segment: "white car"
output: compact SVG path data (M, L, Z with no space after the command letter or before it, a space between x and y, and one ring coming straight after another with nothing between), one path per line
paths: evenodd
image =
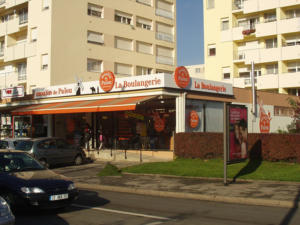
M16 145L17 145L18 141L23 140L27 140L31 138L4 138L6 139L0 140L0 149L15 149Z
M5 200L0 196L0 225L14 225L15 223L15 218L11 211L9 206Z

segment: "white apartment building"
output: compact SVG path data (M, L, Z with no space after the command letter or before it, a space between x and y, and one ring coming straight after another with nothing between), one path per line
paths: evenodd
M164 72L172 74L176 66L176 0L170 0L0 0L0 89L19 86L24 86L27 93L31 93L34 88L64 84L75 83L79 80L84 81L91 81L98 80L100 73L106 70L110 70L118 77L141 75Z
M207 79L226 81L231 83L236 87L246 88L251 86L250 76L251 64L253 61L255 65L255 83L258 90L263 90L296 95L300 95L300 0L225 0L221 1L215 0L204 0L204 28L205 50L205 75Z
M205 68L204 64L199 64L195 65L191 65L185 66L188 71L190 76L193 77L201 79L205 79Z

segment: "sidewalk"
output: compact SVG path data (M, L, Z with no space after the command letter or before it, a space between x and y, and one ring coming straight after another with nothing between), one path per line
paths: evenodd
M223 179L213 178L191 178L170 176L158 175L145 175L125 174L119 177L97 177L97 173L104 167L106 162L97 162L85 165L78 167L71 167L61 168L55 171L72 178L79 188L97 190L113 191L156 196L183 198L231 203L254 205L273 206L295 208L300 206L300 183L286 182L261 181L245 180L238 180L234 183L224 186ZM119 162L111 162L119 167L129 166L137 163Z

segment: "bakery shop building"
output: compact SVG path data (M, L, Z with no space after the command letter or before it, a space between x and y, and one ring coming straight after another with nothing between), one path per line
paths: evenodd
M79 145L91 149L96 149L100 146L99 135L103 135L104 149L174 150L174 133L185 132L223 132L223 108L224 102L230 102L233 97L233 87L229 84L220 82L191 78L185 67L178 67L174 74L155 74L131 77L116 78L112 72L106 71L101 74L98 81L88 82L79 82L75 84L71 84L34 89L32 97L25 100L21 98L6 99L2 101L0 110L1 116L2 137L31 137L56 136L65 138L69 143ZM85 133L89 132L88 138Z

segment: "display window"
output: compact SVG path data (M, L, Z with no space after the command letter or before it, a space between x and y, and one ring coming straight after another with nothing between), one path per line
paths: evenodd
M14 137L31 137L32 135L32 125L31 127L32 117L30 116L14 116L13 122L14 124Z
M1 114L0 129L0 137L1 139L6 138L12 137L13 133L12 135L12 118L10 114Z

